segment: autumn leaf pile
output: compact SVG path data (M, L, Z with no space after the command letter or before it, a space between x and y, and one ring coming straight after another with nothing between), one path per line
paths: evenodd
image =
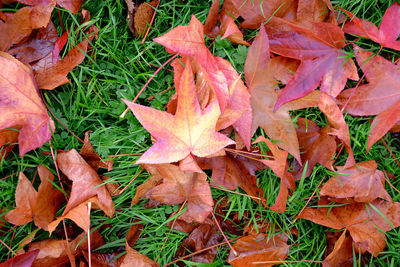
M193 262L212 263L217 254L216 244L232 243L227 262L234 266L271 266L284 261L294 245L288 242L290 237L299 235L294 223L302 218L335 230L327 236L329 250L321 264L325 266L353 266L354 260L365 255L378 258L386 246L385 232L400 226L400 203L393 200L386 189L393 177L387 170L379 170L376 161L358 161L352 149L351 138L345 115L358 116L377 115L371 123L367 145L367 151L387 133L397 131L400 118L400 66L380 55L382 47L400 51L400 4L394 3L386 12L379 27L343 9L334 9L329 0L289 0L259 1L225 0L222 5L216 0L212 4L204 26L193 14L188 25L180 25L153 40L164 47L171 56L175 93L167 103L165 111L138 104L130 99L122 99L140 123L151 135L152 145L136 160L151 176L136 189L130 205L137 205L142 198L150 199L146 206L181 205L167 224L170 228L187 234L175 255L176 260L189 257ZM81 232L73 238L57 239L53 238L33 242L34 233L20 246L29 245L27 250L22 249L4 265L45 266L57 265L104 266L158 266L157 259L150 259L131 248L140 237L141 224L135 224L126 234L124 251L99 253L89 251L104 245L104 240L98 230L93 231L90 219L90 209L101 209L107 217L113 217L116 209L112 197L124 192L117 183L105 183L108 178L101 175L100 168L112 170L112 161L103 161L91 145L87 131L81 152L75 150L51 152L59 180L43 165L37 167L40 184L37 191L30 180L21 171L15 195L16 207L5 214L3 219L14 225L23 225L33 221L35 226L51 234L66 219L72 220ZM85 38L61 59L60 54L68 37L68 30L59 37L49 17L56 4L77 14L83 1L20 1L25 5L15 13L0 13L0 136L1 156L5 159L18 142L20 157L48 142L56 129L42 100L40 89L51 90L68 82L67 74L89 55L99 29L93 25L83 28ZM250 220L242 230L237 212L227 213L229 198L213 199L211 187L231 192L240 190L267 210L285 214L288 200L296 191L296 181L308 179L318 164L336 174L321 181L318 193L312 195L300 213L290 219L294 227L289 231L279 231L276 222L264 221L256 227ZM243 74L238 72L228 60L213 55L206 43L217 38L228 39L235 44L249 46ZM260 186L256 172L270 169L281 182L275 201ZM322 129L310 118L292 117L293 112L307 108L319 109L328 123ZM382 46L377 55L345 40L349 37L366 38ZM89 21L90 14L82 9L82 24ZM239 237L229 242L222 232ZM245 40L243 33L250 32L256 37ZM153 14L147 9L146 20L148 25ZM142 15L134 14L128 1L129 17ZM143 37L143 27L136 26L136 32ZM334 163L340 156L344 166ZM148 7L156 7L160 3L153 1Z

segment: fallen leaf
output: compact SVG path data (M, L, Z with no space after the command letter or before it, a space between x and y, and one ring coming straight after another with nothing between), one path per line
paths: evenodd
M236 257L231 249L227 262L235 267L250 266L256 264L257 262L272 261L284 261L289 253L289 247L285 241L278 235L274 235L273 237L268 236L268 234L261 233L257 234L252 234L243 237L236 241L233 247L238 254ZM275 265L275 263L263 263L262 266L271 266Z
M52 52L38 62L32 65L34 71L35 77L37 84L40 89L46 89L51 90L70 81L67 77L68 73L78 65L83 62L86 57L86 53L88 49L90 43L93 39L97 37L98 28L93 25L85 32L87 35L85 39L80 43L71 49L63 59L55 63L53 61L53 57Z
M331 96L335 97L343 90L348 78L354 80L358 79L357 69L352 59L348 59L345 53L342 49L345 44L345 39L344 34L338 26L328 23L314 23L312 30L298 26L285 20L280 21L291 27L292 31L276 33L270 35L270 47L271 51L283 56L296 59L302 61L293 77L287 84L280 95L274 109L276 110L284 104L307 95L320 86L320 90Z
M20 171L19 179L15 194L16 209L9 211L4 217L4 219L11 223L15 225L23 225L31 221L33 216L33 208L35 204L37 197L37 193L31 183L25 175Z
M0 263L0 267L31 267L34 260L38 254L39 252L39 250L35 250L33 251L27 252L23 254L19 255L16 256L2 263Z
M63 194L59 190L54 188L52 183L54 180L54 176L47 168L40 164L37 169L41 180L41 183L39 187L37 197L35 203L33 207L33 220L36 226L42 229L47 230L48 225L54 218L57 211L58 211L65 199Z
M292 76L291 72L295 71L298 65L297 61L291 60L281 57L275 57L270 60L269 41L265 30L262 26L258 34L249 50L244 68L245 70L246 83L249 89L253 114L252 131L252 135L260 125L270 138L278 141L277 145L291 154L301 163L298 140L296 134L296 130L289 114L289 110L294 109L300 109L318 105L317 98L312 95L305 97L308 99L298 99L296 104L289 103L283 106L274 113L274 107L279 95L279 91L278 80L285 82L289 81Z
M28 64L39 60L43 58L52 52L56 43L58 36L54 24L50 21L47 27L39 29L40 30L36 31L34 37L29 38L27 41L19 43L11 48L8 52L22 62Z
M273 156L273 160L267 159L258 160L270 168L281 180L280 190L276 200L274 204L270 208L271 210L282 213L285 212L288 193L288 189L295 191L295 184L294 179L291 173L287 172L288 166L287 157L288 153L279 149L276 144L273 143L269 140L261 136L259 136L253 143L265 142L268 147L271 151Z
M338 230L347 229L355 243L357 248L360 248L363 254L366 250L376 257L386 246L386 238L382 233L400 226L400 202L388 202L380 200L376 200L370 203L358 203L329 207L327 200L322 198L318 203L319 207L317 209L309 208L305 209L297 218L307 219L319 224Z
M0 130L21 125L18 138L20 154L21 157L26 153L41 146L49 140L51 136L51 132L55 130L54 124L48 115L46 110L39 95L39 91L33 78L32 71L25 65L6 53L0 52L0 64L2 67L2 71L0 75L0 87L3 88L0 92Z
M179 167L171 164L144 165L143 166L156 178L150 178L160 181L162 178L162 183L148 190L145 194L146 197L157 201L163 204L172 205L180 204L187 201L188 210L179 217L179 218L188 222L196 221L202 223L212 210L213 202L210 188L207 181L207 177L204 173L200 173L181 171Z
M381 24L379 28L369 21L357 18L355 15L350 12L343 9L340 9L349 16L351 20L344 25L343 30L344 32L355 35L365 38L368 38L376 42L385 47L392 48L390 49L400 50L400 41L397 41L398 37L400 34L400 4L396 2L392 4L392 6L387 9L382 19Z
M12 143L16 143L18 140L19 131L16 129L21 128L17 126L13 126L16 128L12 129L6 129L0 130L0 162L7 157L9 153L10 153L14 146Z
M375 161L364 161L366 162L361 162L349 168L338 168L338 175L334 175L329 181L325 183L321 189L320 194L322 196L330 197L334 198L336 202L348 203L352 201L359 202L371 202L379 198L389 201L393 201L385 189L385 176L383 172L377 169L377 165Z
M133 34L137 34L139 37L143 37L147 29L150 25L156 7L158 6L159 2L158 0L153 0L155 1L147 2L143 3L139 5L135 13L134 14L134 20L133 22L134 30Z
M94 196L97 196L99 201L99 207L104 211L107 216L112 217L115 211L113 202L107 188L104 186L102 181L96 172L79 154L75 149L73 149L67 152L59 152L56 159L59 169L73 182L70 197L62 216L64 216L75 207L79 205L83 202Z
M333 251L324 259L322 263L323 267L332 267L336 266L349 267L353 266L353 242L350 236L346 235L347 231L343 231L343 232L340 237L335 243Z
M72 252L73 257L79 257L82 253L83 250L87 250L88 247L87 234L84 232L70 242L68 242L68 246L66 246L66 240L56 239L47 239L40 241L31 243L28 251L40 250L37 256L32 265L32 267L55 266L63 266L69 262L69 258L67 254L67 249ZM91 245L91 249L93 250L103 245L105 241L97 231L92 232L90 237Z
M132 111L143 126L150 134L156 138L157 142L140 157L136 162L137 164L142 163L157 164L175 162L183 159L191 153L196 156L205 157L213 154L219 151L226 146L235 143L230 139L214 130L220 113L218 105L214 100L203 112L200 108L196 94L196 90L190 65L186 65L180 84L180 89L178 93L178 102L176 114L174 115L148 107L139 105L126 100L123 100Z
M197 62L201 65L212 89L216 96L221 111L223 114L228 107L231 110L239 110L243 115L233 124L234 129L238 132L248 148L250 147L251 114L250 96L247 90L236 71L228 61L218 57L214 57L208 49L204 42L204 33L203 26L199 20L194 16L192 16L190 24L184 26L180 25L170 31L162 36L154 39L154 41L165 46L167 51L189 57L194 57Z
M121 267L129 267L133 266L142 267L157 267L160 265L150 259L146 256L137 252L137 251L128 246L126 246L127 253L126 254L120 266Z
M349 102L344 110L352 115L358 116L373 115L377 115L372 123L367 143L367 152L371 146L386 134L396 123L400 119L398 110L400 109L400 71L398 66L378 55L373 56L372 52L360 50L362 49L355 46L355 53L357 61L364 73L369 83L343 92L338 98L343 103Z
M33 220L36 226L47 231L47 225L53 220L56 213L63 202L64 198L62 193L58 190L53 188L52 181L53 183L54 178L53 174L45 167L42 165L38 165L38 171L41 182L38 193L34 188L31 183L21 171L15 195L16 203L17 208L7 213L4 217L7 221L15 225L23 225Z
M336 150L336 146L335 137L329 134L329 127L327 126L322 129L319 128L317 124L310 120L303 118L298 118L296 124L297 126L296 131L299 142L301 154L301 158L303 163L308 162L308 167L306 171L305 177L308 177L312 173L314 166L318 163L322 165L331 170L333 170L333 158L335 154ZM295 179L300 179L302 175L304 169L304 165L300 166L296 165L296 170L295 168L294 175Z
M344 119L343 114L332 97L324 93L320 94L320 102L318 106L319 108L325 115L328 120L331 130L330 134L335 136L340 139L343 143L345 147L348 154L348 157L345 164L345 168L352 167L355 163L354 155L351 147L350 140L349 126L346 123Z
M104 168L108 170L109 171L111 171L113 167L113 161L111 160L105 161L104 162L98 154L94 149L91 143L90 144L89 135L90 131L86 131L88 132L85 132L85 136L84 143L79 153L86 162L96 171L100 168Z

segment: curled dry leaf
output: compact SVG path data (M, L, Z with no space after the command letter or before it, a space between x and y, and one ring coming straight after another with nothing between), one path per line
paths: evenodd
M377 169L377 165L375 161L367 161L358 163L350 168L345 169L343 168L337 168L340 175L336 175L333 177L321 187L320 195L332 198L337 202L348 203L353 201L358 202L371 202L379 198L389 201L393 201L385 189L385 176L383 172Z
M271 210L282 213L286 210L286 204L289 191L287 190L289 189L293 191L295 190L295 182L292 174L287 171L288 167L287 157L288 153L285 151L279 149L276 144L273 143L269 140L261 136L254 141L254 143L265 142L268 147L271 150L274 160L268 160L266 159L258 160L270 168L281 180L280 190L276 200L274 204L270 208Z
M46 57L42 59L38 62L32 65L35 74L35 78L39 88L51 90L70 81L67 77L68 73L85 59L89 44L93 39L97 37L98 28L93 25L85 32L87 34L86 38L80 43L71 49L63 59L57 62L53 62L53 54L49 53Z
M344 103L348 102L345 111L352 115L360 116L371 115L377 115L372 123L367 143L367 152L371 146L386 134L400 119L400 71L399 66L389 61L378 55L373 56L371 52L363 50L355 45L355 53L357 61L364 73L369 83L360 86L356 88L344 91L338 98Z
M8 54L0 52L0 64L2 67L2 71L0 74L0 88L3 88L0 92L0 130L17 126L18 124L21 128L18 138L20 154L21 157L26 153L41 146L51 138L51 132L55 130L54 124L48 115L40 97L39 92L33 77L31 69Z
M0 130L0 162L7 157L9 153L10 153L14 146L12 143L16 143L18 140L19 131L18 133L17 129L21 128L18 126L14 126L15 129L6 129Z
M328 120L331 130L330 134L335 136L340 139L343 143L345 147L348 154L348 157L345 164L345 168L352 167L355 163L354 155L351 147L350 140L349 126L346 123L344 119L343 114L332 97L324 93L321 93L320 98L320 102L318 106L320 110L324 113Z
M263 263L261 262L276 261L283 261L287 256L289 252L289 247L284 239L279 235L274 235L273 237L269 237L268 234L261 233L257 234L250 234L241 238L232 246L239 255L235 256L232 250L230 253L227 261L234 267L251 266L257 264L258 262L264 266L272 266L277 263Z
M136 104L126 100L123 100L133 112L139 121L157 140L157 142L140 157L136 162L137 164L142 163L157 164L175 162L184 159L190 154L201 157L205 157L213 154L219 151L226 146L234 143L233 141L215 130L217 120L220 114L218 104L214 100L203 112L200 108L196 93L196 89L190 64L187 64L183 72L179 87L177 110L174 116L166 112L161 111L148 107Z
M391 48L396 50L400 50L400 41L397 41L397 39L400 34L400 5L397 1L392 6L387 9L382 19L381 24L379 28L375 25L369 21L357 18L355 15L348 11L341 9L344 12L350 17L350 21L345 24L343 28L344 32L355 35L370 39L376 42L385 47Z
M113 167L113 161L111 160L105 161L104 162L98 154L94 149L89 139L89 135L90 131L86 131L88 132L85 132L84 144L81 149L79 154L80 154L85 161L96 171L100 168L104 168L108 170L109 171L111 171Z
M130 28L130 29L133 34L137 34L139 37L143 37L145 35L146 31L150 25L155 9L158 5L159 4L159 0L153 0L155 1L147 2L143 3L139 5L135 13L134 14L133 22L134 32L132 28ZM132 21L129 21L129 25L131 25Z
M385 236L381 233L400 226L400 202L388 202L380 200L376 200L370 203L358 203L329 207L329 201L323 198L318 202L319 207L317 209L309 208L305 209L298 217L299 218L310 220L314 222L337 230L344 229L348 230L357 247L363 253L367 251L376 256L385 248L386 244Z
M33 219L36 226L47 231L47 225L53 220L56 213L60 207L64 199L63 194L58 190L53 187L52 183L54 179L54 175L45 167L39 164L38 171L41 182L38 193L33 187L31 183L21 171L15 196L17 208L4 215L4 218L9 222L16 225L23 225L29 222Z
M323 261L322 266L325 267L335 267L333 266L349 267L353 266L353 242L350 236L348 234L347 236L347 231L343 231L343 232L340 236L336 241L334 245L334 247L332 251Z
M318 163L324 166L329 169L333 170L333 158L335 154L336 150L336 144L335 137L329 134L329 127L327 126L320 130L317 124L312 121L308 120L304 118L298 118L296 123L297 125L296 131L299 142L301 154L301 158L303 163L308 162L308 167L306 171L306 177L310 176L314 167ZM304 169L304 165L300 166L296 165L296 168L294 174L295 179L300 179Z
M163 204L172 205L180 204L187 201L188 210L179 217L179 218L188 222L202 222L205 220L212 210L213 202L210 188L207 180L207 176L203 173L199 173L186 171L182 171L179 167L171 164L163 164L151 165L147 164L142 166L151 173L152 177L141 186L138 189L134 199L138 200L141 196L145 196L153 200L155 200ZM132 203L137 203L136 200Z
M66 207L63 213L63 217L74 208L90 198L96 196L98 197L99 207L104 211L107 216L112 217L115 211L113 202L109 192L96 172L79 154L75 149L73 149L67 152L60 152L57 156L57 164L60 169L73 183L70 197Z
M0 263L0 267L31 267L34 260L38 254L39 252L39 250L33 250L14 257L2 263Z
M42 241L34 242L30 244L29 251L40 250L37 256L32 265L32 267L55 266L63 266L69 262L70 260L67 253L67 250L71 251L72 257L78 257L82 255L82 251L87 251L88 246L87 235L85 232L76 237L74 240L68 242L68 246L66 240L54 239L46 239ZM90 237L91 245L91 249L93 250L105 244L102 236L96 231L92 232Z

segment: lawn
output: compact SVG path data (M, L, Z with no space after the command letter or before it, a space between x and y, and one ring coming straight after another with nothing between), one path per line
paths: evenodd
M0 161L0 217L15 206L15 191L20 171L30 179L35 176L37 166L41 164L49 168L55 175L55 168L51 150L58 151L74 149L79 151L82 146L80 139L84 139L85 132L92 131L90 138L92 145L104 160L114 160L113 171L102 170L102 174L110 178L107 182L117 182L124 191L113 199L116 209L115 215L109 219L100 209L91 213L91 230L98 229L105 240L105 245L95 251L100 252L120 252L125 245L125 236L131 225L140 223L144 225L140 238L133 248L161 265L165 265L176 259L175 254L188 234L171 229L167 224L172 213L180 210L180 205L164 205L146 208L147 199L143 199L137 204L130 206L138 186L151 176L134 162L152 145L149 134L130 111L123 118L119 117L127 107L120 99L133 99L155 71L171 57L162 46L152 41L156 37L160 36L179 25L187 25L193 14L204 24L212 1L174 0L161 2L149 35L143 45L140 38L132 37L126 20L127 12L125 2L120 0L106 0L100 1L86 0L82 6L92 14L90 20L84 25L80 25L80 17L62 9L53 10L52 19L59 34L68 29L72 32L64 50L64 54L84 38L81 28L93 24L99 28L98 37L86 59L69 74L71 82L50 91L40 90L57 128L50 141L20 158L17 147L5 160ZM276 224L280 232L288 232L292 229L298 229L298 235L289 234L290 251L285 261L296 261L307 260L312 262L294 263L283 263L282 266L320 266L326 255L326 234L330 229L307 220L299 219L293 222L312 194L318 194L321 180L330 177L335 173L318 164L310 176L297 182L295 191L288 199L286 211L282 213L275 212L252 200L240 189L230 193L217 188L211 188L214 201L224 197L228 198L226 210L229 214L236 214L243 223L238 226L242 227L247 223L255 225L259 222L267 220ZM352 147L357 162L375 160L379 169L392 173L397 178L400 174L400 168L395 159L400 160L400 142L396 134L387 134L367 152L366 145L372 117L353 117L345 114L345 121L349 126ZM136 102L162 111L175 91L172 67L168 65L154 77ZM49 238L48 232L39 230L32 222L19 227L8 223L0 232L0 238L9 248L0 243L0 263L12 257L12 251L18 250L21 242L35 231L35 241ZM385 11L395 0L335 0L331 4L353 12L357 17L367 19L379 26ZM354 266L397 266L400 261L400 228L386 232L387 246L377 258L365 254ZM216 41L206 38L206 42L213 54L228 60L239 73L243 73L248 47L232 43L219 37ZM270 169L257 172L258 183L265 192L268 205L272 205L279 191L280 181ZM315 107L290 112L294 123L300 116L316 122L321 128L329 124L323 113ZM230 266L226 261L230 250L227 245L220 245L213 264L203 265L185 260L186 266ZM357 39L348 35L356 44L375 53L380 50L380 45L364 38ZM400 58L400 51L383 48L380 54L391 61ZM400 201L400 195L390 185L385 186L394 201ZM347 153L340 153L334 165L344 165ZM244 39L248 40L256 35L257 30L246 30ZM65 238L61 224L52 237ZM390 181L395 188L400 189L399 179L395 178ZM7 6L7 11L21 8L20 4ZM265 133L259 129L253 139ZM355 86L357 82L347 81L350 88ZM352 47L346 47L347 52L352 55ZM227 234L228 240L238 236ZM311 202L310 207L316 207L316 202ZM294 160L290 155L289 163ZM56 215L61 215L62 209Z

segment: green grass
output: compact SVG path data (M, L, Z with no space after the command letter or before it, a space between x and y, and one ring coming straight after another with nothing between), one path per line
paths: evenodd
M186 1L180 0L162 1L150 34L145 44L141 46L140 39L133 38L127 27L125 2L121 0L109 0L99 1L87 0L83 7L91 12L91 19L85 26L94 24L100 29L98 40L93 43L93 54L69 74L71 82L52 91L42 91L44 99L51 110L70 130L83 139L85 131L93 131L90 141L103 158L112 155L145 152L151 144L150 136L129 111L123 120L118 116L127 108L120 98L133 99L158 67L171 57L162 46L152 42L152 38L162 35L178 25L189 23L192 13L204 23L211 1ZM188 235L174 230L168 237L169 227L165 224L171 213L178 210L179 206L163 206L147 209L144 200L130 208L130 203L137 187L150 176L143 171L123 194L113 198L117 211L113 218L105 217L101 211L92 212L92 227L99 229L106 242L100 251L115 251L124 245L126 233L136 219L145 225L141 237L134 248L162 265L172 261L181 242ZM320 261L325 258L327 228L305 220L297 220L295 224L291 223L324 177L329 177L332 172L318 165L313 171L310 177L298 182L296 191L289 199L286 213L280 214L267 210L245 196L212 189L214 200L226 195L229 199L229 211L243 217L246 210L249 214L247 219L255 224L261 220L274 221L281 231L297 228L300 236L290 236L291 249L287 261L306 260ZM18 179L18 172L22 171L31 179L35 174L36 167L41 163L54 172L53 157L43 154L50 151L50 143L44 145L20 159L17 148L0 166L0 177L8 177L0 181L2 215L15 206L14 194ZM370 125L368 118L358 118L347 115L345 119L350 129L352 147L357 161L376 160L380 170L386 170L399 177L400 169L381 141L377 142L366 155L366 142ZM173 86L173 75L168 69L162 69L139 98L139 103L163 110L174 90L157 95L157 93ZM332 3L353 12L358 16L379 24L385 11L393 1L377 0L337 0ZM400 260L400 228L387 232L387 247L379 258L366 257L363 262L373 266L395 266ZM114 170L104 174L111 178L109 182L117 182L124 188L140 170L139 166L133 164L138 156L121 156L114 158ZM214 55L221 56L230 61L238 71L242 72L248 48L231 44L225 40L217 40L210 49ZM24 239L36 228L32 222L23 226L8 225L0 234L1 240L15 250ZM82 144L55 119L56 131L51 140L53 150L81 149ZM79 22L81 18L61 9L61 18L64 28L73 30L67 46L66 52L84 38ZM266 193L268 204L272 204L279 191L279 180L269 169L258 173L259 183ZM315 108L291 112L292 118L305 117L316 122L320 126L328 125L324 115ZM226 246L218 247L218 253L213 266L225 266L229 251ZM400 160L399 142L388 133L384 138L395 157ZM374 52L379 50L379 45L366 39L360 39L355 43ZM0 262L12 256L6 246L0 245ZM390 59L400 56L399 52L384 48L381 54ZM394 201L400 201L400 196L393 188L386 186ZM47 232L39 230L34 240L41 240L49 237ZM53 12L53 19L60 35L61 29L57 12ZM342 152L335 164L344 165L346 153ZM281 264L285 266L319 266L320 264L298 264ZM399 178L391 183L400 190ZM148 101L149 96L154 96L154 100Z

